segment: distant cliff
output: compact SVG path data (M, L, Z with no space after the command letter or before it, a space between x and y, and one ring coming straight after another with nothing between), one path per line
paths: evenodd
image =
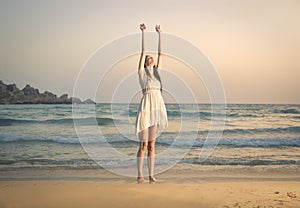
M69 99L67 94L64 94L59 97L57 97L57 95L47 91L40 93L39 90L32 87L28 84L21 90L17 88L16 84L10 84L8 85L4 84L0 79L0 104L70 104L74 103L79 104L95 104L95 102L90 99L88 99L82 102L79 98L71 97Z

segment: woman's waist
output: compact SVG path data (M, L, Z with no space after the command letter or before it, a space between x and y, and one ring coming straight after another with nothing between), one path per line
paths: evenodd
M147 87L143 89L143 93L159 93L160 92L160 88L156 87Z

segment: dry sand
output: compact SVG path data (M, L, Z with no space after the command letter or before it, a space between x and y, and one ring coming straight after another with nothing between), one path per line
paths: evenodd
M90 208L117 207L127 208L134 207L162 207L211 208L245 207L254 208L265 208L300 207L300 182L296 181L217 181L214 182L210 181L195 184L189 183L174 183L138 184L129 182L110 182L88 181L47 180L46 180L39 181L0 181L0 207L7 207L38 208L45 207L49 208L56 207L66 207L79 208L86 207Z

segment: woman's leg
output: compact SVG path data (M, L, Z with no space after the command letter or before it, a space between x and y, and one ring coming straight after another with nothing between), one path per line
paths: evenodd
M144 129L146 130L141 131L138 136L139 136L140 142L139 151L138 149L137 156L137 163L138 179L138 183L142 183L144 181L143 174L143 169L144 155L147 149L148 143L148 129Z
M155 154L155 144L156 140L157 132L158 129L156 125L154 126L149 127L148 138L148 155L147 159L148 165L149 181L150 183L155 182L154 173Z

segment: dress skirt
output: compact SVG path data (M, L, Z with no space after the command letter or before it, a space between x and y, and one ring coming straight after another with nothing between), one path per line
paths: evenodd
M135 127L136 131L136 135L143 130L147 129L149 127L154 125L158 125L158 136L168 125L167 112L163 98L161 94L161 91L156 89L157 90L150 90L143 93L143 96L140 102L138 113L136 120L136 124Z

